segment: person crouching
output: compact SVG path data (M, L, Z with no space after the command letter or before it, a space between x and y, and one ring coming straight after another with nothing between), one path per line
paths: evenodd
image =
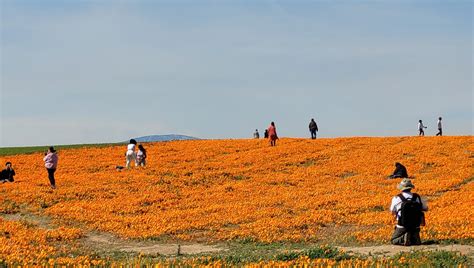
M390 210L395 217L397 221L391 240L391 243L395 245L405 245L403 246L417 245L421 245L420 232L420 226L424 225L424 216L423 212L428 210L427 202L422 200L422 198L417 194L410 191L415 188L410 179L404 178L397 187L402 192L394 197L392 199Z

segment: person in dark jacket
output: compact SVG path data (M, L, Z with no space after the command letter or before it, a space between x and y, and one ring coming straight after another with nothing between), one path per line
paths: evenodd
M0 182L4 182L2 183L9 182L14 182L15 171L14 170L12 167L12 166L11 162L6 162L6 167L5 169L1 171L0 176Z
M311 122L309 124L309 128L311 135L311 139L316 139L316 132L318 131L318 127L314 119L311 119Z
M265 129L264 134L264 138L267 139L268 139L269 135L268 133L268 129Z
M391 178L408 178L407 170L405 166L398 162L396 162L395 165L396 168L393 173L390 177Z

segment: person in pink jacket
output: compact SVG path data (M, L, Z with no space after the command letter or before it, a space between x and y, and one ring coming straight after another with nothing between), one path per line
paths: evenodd
M272 146L276 146L276 141L278 138L276 131L275 123L273 122L272 121L268 129L268 134L271 147Z
M56 188L54 174L57 168L58 162L58 157L56 153L56 150L51 146L45 154L43 160L48 173L48 177L51 185L51 188L54 189Z

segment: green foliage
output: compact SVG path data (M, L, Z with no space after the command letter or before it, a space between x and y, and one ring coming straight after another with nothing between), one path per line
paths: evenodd
M461 265L462 267L469 266L469 258L465 255L463 255L457 252L445 251L414 251L410 252L399 253L392 258L399 267L427 266L428 267L455 267Z

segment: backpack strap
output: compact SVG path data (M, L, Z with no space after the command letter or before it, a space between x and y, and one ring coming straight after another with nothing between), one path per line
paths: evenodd
M402 193L401 193L397 195L402 201L403 202L407 201L407 200L403 195Z
M419 200L420 204L422 204L421 197L416 193L411 194L413 195L412 200L414 200L416 203L417 198Z

